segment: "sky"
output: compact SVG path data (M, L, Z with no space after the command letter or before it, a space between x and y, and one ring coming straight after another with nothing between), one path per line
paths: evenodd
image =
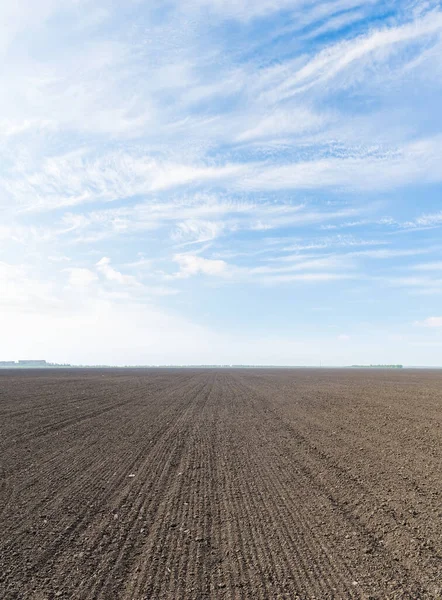
M438 1L336 0L328 2L303 0L18 0L0 5L0 360L36 358L79 364L225 364L334 365L390 363L442 366L442 7Z

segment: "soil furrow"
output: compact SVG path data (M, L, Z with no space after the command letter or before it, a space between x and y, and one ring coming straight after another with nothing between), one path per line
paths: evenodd
M134 600L262 600L286 598L292 600L434 600L442 597L442 372L303 369L191 369L0 371L0 598L4 600Z

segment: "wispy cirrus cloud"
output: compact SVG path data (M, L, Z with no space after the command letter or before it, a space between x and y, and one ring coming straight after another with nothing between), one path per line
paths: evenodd
M95 202L109 202L152 194L185 186L195 186L200 189L203 184L237 191L246 190L259 192L268 191L350 187L356 190L370 190L389 189L417 182L439 182L442 178L439 167L442 160L442 138L436 138L411 144L394 156L381 156L377 158L333 158L316 161L303 161L275 166L268 163L228 163L215 166L182 164L159 160L148 156L133 156L119 153L94 159L79 152L44 161L38 170L29 171L25 168L0 177L0 185L3 190L3 202L13 203L19 211L46 211ZM440 223L440 215L428 215L415 224L423 226Z
M220 167L187 165L158 160L149 156L135 156L119 153L93 158L83 152L74 152L66 155L44 160L39 168L28 172L25 168L20 170L21 179L16 172L0 178L0 183L6 197L14 203L20 211L46 211L94 202L109 202L157 192L193 183L214 182L231 179L247 167L243 165L225 165Z
M299 256L297 261L293 261L291 264L283 263L279 265L243 266L220 259L206 258L202 256L189 253L182 253L174 256L173 260L179 264L180 270L172 275L165 275L166 279L173 278L187 278L199 275L218 278L219 280L233 284L238 283L255 283L267 286L293 282L304 283L326 282L347 279L353 279L359 277L353 269L354 266L348 258L344 256L311 257Z
M379 67L374 74L363 82L363 72L372 72L375 65L387 64L394 55L395 69L394 74L398 76L402 69L409 68L415 55L419 53L419 44L434 46L440 43L440 37L442 22L440 13L436 11L428 14L410 23L378 28L349 40L339 40L323 49L313 56L305 55L304 62L298 58L268 69L265 77L261 77L262 92L268 101L277 102L286 101L295 96L304 96L308 93L316 98L337 89L341 90L356 84L366 87L371 85L385 74ZM413 46L414 55L404 51L404 47Z
M433 271L437 272L442 270L442 261L432 261L434 262L421 263L417 264L412 267L414 270L421 271Z
M358 208L346 206L322 211L310 205L287 202L255 201L232 194L230 197L222 194L196 194L192 196L177 196L174 200L157 197L150 201L118 208L102 209L79 215L75 213L68 213L64 215L59 231L78 239L101 239L145 231L165 230L169 239L175 244L203 243L244 231L264 232L283 227L297 227L335 221L358 213ZM369 210L368 206L362 210Z
M437 328L442 327L442 317L429 317L421 321L416 323L416 324L421 326L433 328Z
M201 12L204 16L207 10L220 17L248 22L253 19L257 19L281 12L289 13L294 21L299 16L303 26L329 16L333 14L362 4L359 0L340 0L328 3L326 7L303 0L263 0L256 2L249 0L242 0L238 1L228 0L185 0L181 2L176 2L175 7L181 11Z
M442 211L434 213L424 214L411 221L408 221L401 224L401 227L406 229L425 228L429 228L442 225Z
M246 188L257 190L340 188L369 191L376 190L386 190L411 184L417 181L424 183L440 182L442 178L439 167L442 157L442 139L439 135L428 139L408 144L407 146L373 156L371 152L366 156L346 157L338 158L334 157L318 160L310 160L256 169L252 178L245 172L240 185Z
M248 79L251 95L241 83L232 93L247 103L246 111L236 102L234 110L222 110L212 117L200 115L208 112L207 103L213 102L213 76L210 69L198 77L198 63L195 55L177 62L176 56L170 56L169 67L163 63L157 77L149 76L149 87L136 83L143 79L144 50L130 46L125 42L98 42L76 58L75 71L77 82L69 74L74 67L63 61L44 68L38 81L39 65L32 64L34 97L17 91L27 104L20 106L16 102L4 105L4 131L18 133L37 128L50 131L52 135L68 130L123 140L127 135L148 137L153 154L142 150L99 154L82 150L48 156L41 161L40 153L21 161L0 181L10 201L28 206L32 197L32 207L48 209L100 200L105 201L186 185L220 184L226 187L266 190L316 188L322 186L353 186L359 189L388 188L420 180L439 181L440 140L428 138L385 150L377 158L368 152L347 153L318 160L297 159L285 165L282 157L276 162L217 160L215 165L206 159L206 146L262 141L273 142L282 136L286 139L315 132L325 140L344 124L339 111L315 107L318 97L304 98L288 104L286 96L297 90L306 93L305 85L322 84L354 66L358 71L372 67L361 63L365 57L380 51L379 60L385 62L389 57L387 50L422 39L432 43L441 30L442 22L439 13L431 13L412 23L383 28L348 41L334 43L304 63L298 58L249 74L247 65L223 66L219 85L231 94L232 72L238 72L237 81ZM198 114L176 102L168 92L172 85L182 90L180 97L185 98L199 89L201 94L193 99L195 106L205 104ZM24 71L13 79L29 88L29 78ZM164 155L164 143L174 145L179 155ZM315 137L309 152L314 155L321 137ZM348 79L335 83L340 90L350 84ZM121 87L121 77L128 81L127 94ZM282 6L270 4L265 10L280 10ZM183 160L191 147L192 160ZM131 90L135 85L140 90L135 97ZM51 112L47 110L47 98L51 98ZM162 148L163 158L154 155ZM183 134L189 143L183 145ZM336 130L329 131L331 123Z

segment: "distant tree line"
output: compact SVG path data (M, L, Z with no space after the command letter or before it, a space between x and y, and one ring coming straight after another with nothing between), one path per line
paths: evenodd
M354 368L379 368L398 369L402 369L404 365L398 364L372 364L368 365L350 365Z

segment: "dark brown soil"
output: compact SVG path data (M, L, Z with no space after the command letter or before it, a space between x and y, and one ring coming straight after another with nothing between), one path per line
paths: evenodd
M442 371L404 371L324 370L53 370L0 372L0 596L1 600L52 599L239 599L442 598Z

